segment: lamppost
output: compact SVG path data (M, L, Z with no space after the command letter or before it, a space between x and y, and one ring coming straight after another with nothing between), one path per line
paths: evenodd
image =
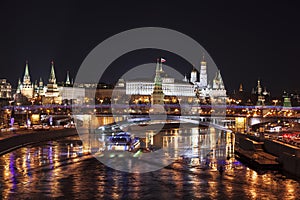
M11 118L14 116L12 116L14 113L14 105L12 108L12 103L14 103L14 100L10 100L9 103L10 109L9 116L9 120L7 120L7 125L9 126L10 121L11 123Z
M28 110L26 109L23 111L26 113L26 117L25 124L28 125Z
M102 112L102 107L103 99L100 99L101 107L101 114Z
M277 117L277 106L278 100L276 99L271 101L274 103L275 110L275 114Z
M114 100L115 107L114 110L112 106L111 108L113 109L111 111L115 110L113 111L118 112L119 112L116 105L118 100L117 96L116 98L112 99Z
M119 98L114 98L115 104L117 103L118 99Z

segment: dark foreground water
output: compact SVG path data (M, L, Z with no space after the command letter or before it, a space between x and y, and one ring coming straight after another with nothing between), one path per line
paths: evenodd
M226 153L227 157L219 150L226 149L226 137L221 137L218 141L219 146L214 147L213 156L205 157L205 165L202 159L193 161L181 159L166 167L156 171L145 173L130 173L118 171L107 167L101 163L91 155L86 154L78 137L72 137L56 141L52 141L26 147L16 150L0 157L0 190L2 199L51 199L55 198L64 199L299 199L300 191L300 185L298 181L286 177L275 171L255 171L238 162L235 158ZM223 159L225 166L225 170L222 176L217 169L218 157Z

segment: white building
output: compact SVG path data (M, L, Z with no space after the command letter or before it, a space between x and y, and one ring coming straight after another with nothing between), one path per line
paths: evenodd
M189 96L187 97L195 96L194 87L193 85L187 82L179 81L178 81L173 78L162 78L162 85L163 93L168 96ZM132 80L130 81L126 81L125 88L126 86L126 95L151 95L151 92L152 94L154 88L154 84L153 80Z
M162 81L162 85L163 93L168 96L198 97L201 98L209 97L216 98L222 98L226 97L226 92L223 81L219 70L213 80L213 85L208 84L208 79L206 62L203 57L203 59L201 62L201 67L199 77L200 81L197 81L198 72L194 69L192 70L190 78L190 82L189 83L186 77L182 80L176 80L173 78L165 76L161 77ZM140 80L136 79L138 80L133 80L125 81L126 95L149 95L153 92L154 86L154 82L152 79L146 80ZM163 71L162 68L161 66L161 71ZM124 82L124 80L121 81Z
M63 86L58 88L59 89L59 93L62 100L73 100L73 103L83 103L81 102L77 102L84 99L85 95L85 88L71 87L65 87Z

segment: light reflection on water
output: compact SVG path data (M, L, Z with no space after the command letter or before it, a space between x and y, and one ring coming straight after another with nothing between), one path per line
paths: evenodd
M105 199L197 199L201 198L214 199L299 199L300 185L296 180L285 178L276 172L269 171L263 172L257 172L243 165L233 157L234 143L230 134L210 129L210 134L202 134L203 130L191 126L185 130L171 129L162 131L161 136L168 139L155 140L166 146L171 140L174 145L176 140L180 142L182 134L190 135L187 139L191 148L186 153L195 159L179 159L171 165L157 171L142 174L121 172L107 167L85 152L79 137L71 137L21 148L0 157L0 189L3 199L21 199L28 198L39 199L60 197L67 199L90 199L94 198ZM224 175L220 175L217 169L219 162L226 164Z

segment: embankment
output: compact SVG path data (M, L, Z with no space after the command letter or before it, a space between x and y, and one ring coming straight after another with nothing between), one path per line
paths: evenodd
M0 140L0 155L2 155L20 147L35 143L52 140L59 138L70 136L78 135L78 134L75 128L72 128L68 129L53 130L45 131L33 131L30 133L16 135L2 140Z
M298 177L300 177L300 149L297 147L278 141L265 140L264 144L264 148L266 152L270 153L278 157L278 161L283 164L283 170L289 173Z
M281 165L282 170L294 176L300 177L300 148L295 146L293 146L283 142L275 140L270 140L266 139L262 142L258 142L251 139L248 135L239 133L235 133L235 142L236 148L242 148L245 155L248 154L256 154L260 152L263 152L271 155L267 156L270 157L274 156L276 157L276 161Z

